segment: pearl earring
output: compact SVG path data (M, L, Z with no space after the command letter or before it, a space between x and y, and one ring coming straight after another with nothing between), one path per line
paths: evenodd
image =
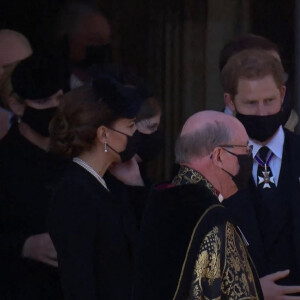
M105 153L108 152L107 147L107 142L105 142L104 145L104 151Z

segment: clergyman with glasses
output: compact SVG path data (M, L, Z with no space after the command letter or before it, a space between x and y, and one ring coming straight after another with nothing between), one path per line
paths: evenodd
M232 223L226 209L222 204L223 200L229 197L248 184L253 165L252 149L248 144L248 136L242 124L235 118L219 112L209 111L202 111L191 116L186 122L177 141L175 151L177 161L180 165L180 169L171 184L158 187L151 197L145 213L141 231L140 250L138 258L134 288L134 300L161 300L172 299L176 300L217 299L263 299L259 281L255 268L247 252L247 241L240 229Z

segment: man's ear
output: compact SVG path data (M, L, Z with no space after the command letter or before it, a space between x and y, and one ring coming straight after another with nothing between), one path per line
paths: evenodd
M229 107L232 112L235 112L235 107L233 103L233 100L230 94L228 93L224 93L224 102L227 107Z
M14 94L13 94L8 98L7 102L10 109L15 115L19 116L23 116L25 109L25 104L20 102L17 100L17 96Z
M211 154L211 156L210 157L214 165L219 166L217 167L222 167L223 163L222 162L222 155L221 157L222 152L220 147L216 147Z

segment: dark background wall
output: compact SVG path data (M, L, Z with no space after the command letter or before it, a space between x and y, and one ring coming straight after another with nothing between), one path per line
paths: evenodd
M279 0L265 1L257 0L253 0L251 16L252 22L252 32L269 38L278 45L282 55L285 68L288 73L292 72L294 69L294 44L295 30L294 32L295 25L294 19L295 1L289 0L285 1Z

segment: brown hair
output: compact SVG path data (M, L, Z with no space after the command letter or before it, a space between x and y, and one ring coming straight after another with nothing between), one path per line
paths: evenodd
M111 126L116 120L120 118L120 115L115 113L98 95L91 85L86 85L71 91L64 95L57 112L50 124L51 147L54 151L70 157L77 156L84 151L89 150L93 147L97 133L97 128L102 125Z
M259 79L269 75L273 77L278 88L281 88L284 84L284 70L282 65L280 61L267 51L263 50L253 49L248 50L244 50L232 56L228 61L221 73L221 78L224 92L229 93L233 99L237 93L238 81L240 78L253 79Z
M161 114L161 106L159 102L155 98L151 97L147 98L142 102L141 107L138 114L136 118L136 122L142 121L142 120L151 118L159 114Z
M270 51L274 51L280 57L279 49L278 49L277 45L270 40L262 36L251 34L244 34L235 39L228 42L221 51L219 59L219 70L221 71L224 67L229 59L231 57L235 54L247 49L258 49Z

